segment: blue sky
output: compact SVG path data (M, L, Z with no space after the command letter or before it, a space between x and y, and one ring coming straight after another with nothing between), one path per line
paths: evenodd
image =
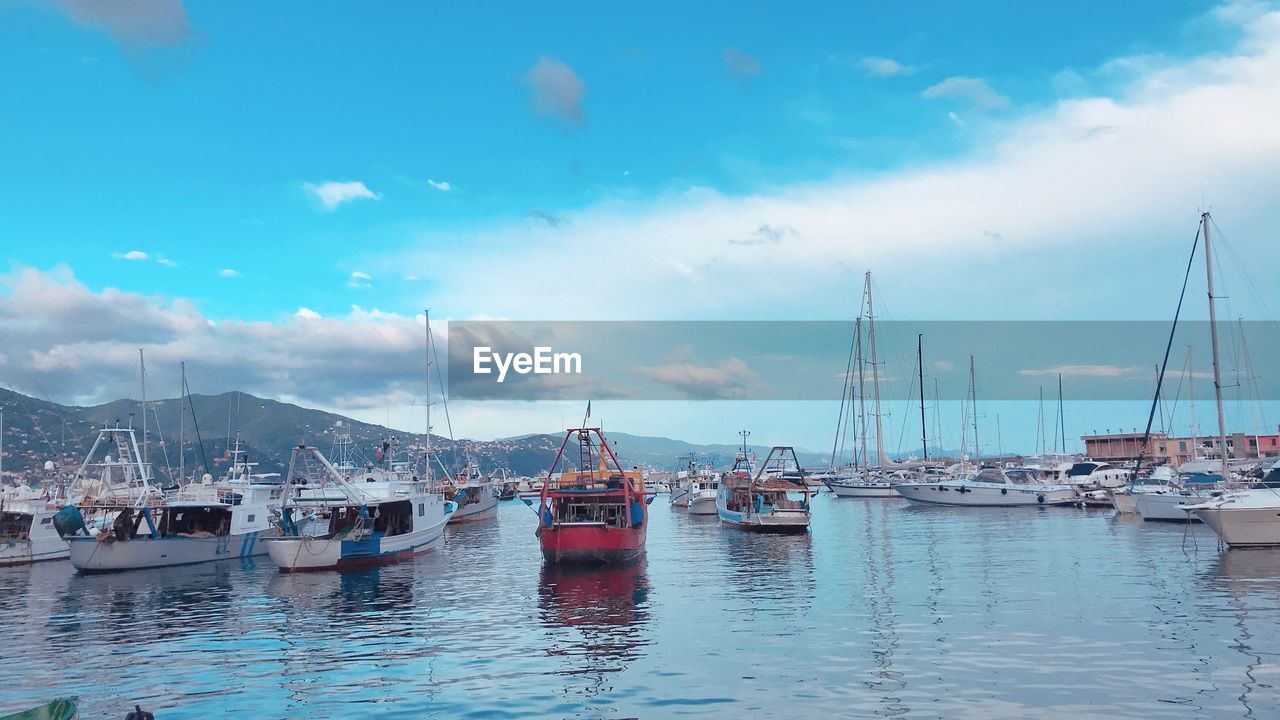
M436 318L838 319L854 312L862 270L873 266L893 312L938 319L1167 317L1199 208L1211 204L1242 259L1268 248L1277 211L1257 189L1280 174L1274 133L1256 121L1274 88L1258 77L1277 52L1270 4L1205 2L649 4L626 9L587 3L546 6L319 3L105 3L28 1L0 3L2 233L9 276L0 296L13 298L21 272L45 273L42 294L73 286L90 303L111 289L142 298L140 307L228 327L243 324L271 353L300 342L298 323L320 317L376 343L428 305ZM233 372L227 358L216 378L264 393L355 412L381 394L407 418L408 379L377 378L348 405ZM58 370L53 350L71 343L53 332L27 355L10 351L4 381L22 390L28 377ZM511 414L476 408L473 435L529 430L538 411ZM194 350L176 324L164 319L156 354L164 363ZM128 391L122 379L80 388L68 373L60 397L86 400ZM1207 120L1188 113L1213 86L1229 89ZM638 429L658 433L669 411L632 409ZM1273 272L1239 282L1261 284L1260 297L1277 288ZM1242 294L1238 314L1267 315Z

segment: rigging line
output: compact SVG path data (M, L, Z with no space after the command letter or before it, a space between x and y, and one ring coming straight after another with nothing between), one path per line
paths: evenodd
M209 465L198 423L194 406L194 399L190 393L189 389L184 379L184 387L183 389L187 396L187 405L190 410L193 423L197 438L197 444L199 448L204 471L209 473Z
M843 456L843 440L841 432L845 421L846 398L850 390L849 386L851 378L854 350L856 342L856 333L851 338L841 398L839 414L837 420L837 430L832 449L830 467L835 468L836 454L838 445Z
M1193 246L1188 261L1183 283L1165 351L1156 389L1145 430L1142 444L1134 470L1130 477L1135 479L1141 469L1146 447L1150 439L1150 433L1162 386L1183 303L1201 233L1201 225L1198 224Z
M1218 235L1214 246L1226 249L1229 258L1240 274L1243 284L1253 300L1260 306L1265 318L1264 322L1270 323L1280 330L1280 320L1266 301L1266 294L1259 292L1256 284L1247 269L1247 265L1240 259L1226 233L1219 226L1211 215L1209 219Z

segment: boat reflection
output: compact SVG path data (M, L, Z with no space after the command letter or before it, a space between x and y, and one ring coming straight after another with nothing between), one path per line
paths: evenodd
M622 565L595 567L576 567L544 563L541 570L538 597L540 624L549 631L547 654L563 658L558 674L564 676L564 687L554 691L568 702L589 702L612 690L611 676L624 670L643 653L643 648L648 645L647 627L650 620L649 587L646 560L643 556L636 561ZM610 713L616 709L588 705L588 712Z
M722 534L725 543L727 578L738 587L741 597L747 600L750 606L770 615L794 617L811 609L815 589L815 575L811 533L787 535L759 533L727 533Z
M1265 656L1269 654L1275 638L1275 627L1272 615L1276 602L1280 597L1280 550L1266 549L1222 550L1212 571L1203 579L1207 584L1224 593L1233 618L1234 636L1228 646L1238 654L1243 665L1240 670L1238 700L1242 707L1244 717L1265 717L1275 710L1270 704L1275 702L1274 690L1267 677ZM1259 701L1268 706L1260 708Z
M139 633L145 633L148 641L158 643L176 639L209 629L221 623L238 595L248 591L249 582L239 572L240 562L218 562L186 566L137 570L124 573L96 575L70 574L63 590L55 595L50 627L58 631L50 634L50 643L58 643L83 625L98 628L105 643L134 643ZM244 564L252 568L253 560L245 560Z
M287 602L293 612L313 613L317 611L326 611L336 615L357 614L375 615L410 608L413 603L413 562L395 566L377 567L355 572L280 573L273 575L267 584L267 595Z

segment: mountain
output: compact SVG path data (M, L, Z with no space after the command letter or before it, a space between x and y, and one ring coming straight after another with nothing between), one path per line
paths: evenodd
M238 438L250 461L258 463L261 471L285 472L292 447L300 443L312 444L328 454L340 432L349 432L355 451L369 458L385 438L394 437L411 457L420 457L426 434L405 433L336 414L236 392L215 395L190 395L185 420L187 474L221 474L227 450ZM8 472L37 472L49 461L64 467L77 467L93 443L97 428L116 423L141 429L140 402L126 398L94 406L65 406L0 388L0 408L4 413L4 471ZM451 440L432 434L432 452L449 468L459 467L469 453L485 471L503 467L517 475L532 475L549 468L564 439L563 433L526 435L489 441ZM726 467L731 464L738 446L730 444L699 445L673 439L608 432L609 439L624 466L640 465L666 471L683 467L686 456L693 455L697 462ZM147 435L150 460L160 475L176 476L179 461L177 445L181 402L174 398L148 401ZM797 449L801 463L811 468L825 465L824 454ZM749 446L763 458L769 447ZM567 460L576 464L576 452Z

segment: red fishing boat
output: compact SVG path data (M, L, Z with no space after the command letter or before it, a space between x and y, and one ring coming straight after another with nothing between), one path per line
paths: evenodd
M612 563L629 561L643 554L647 528L647 501L642 473L637 467L625 472L598 428L569 429L541 490L538 507L539 525L537 532L544 559L554 563ZM556 473L569 441L575 437L578 443L580 468Z

